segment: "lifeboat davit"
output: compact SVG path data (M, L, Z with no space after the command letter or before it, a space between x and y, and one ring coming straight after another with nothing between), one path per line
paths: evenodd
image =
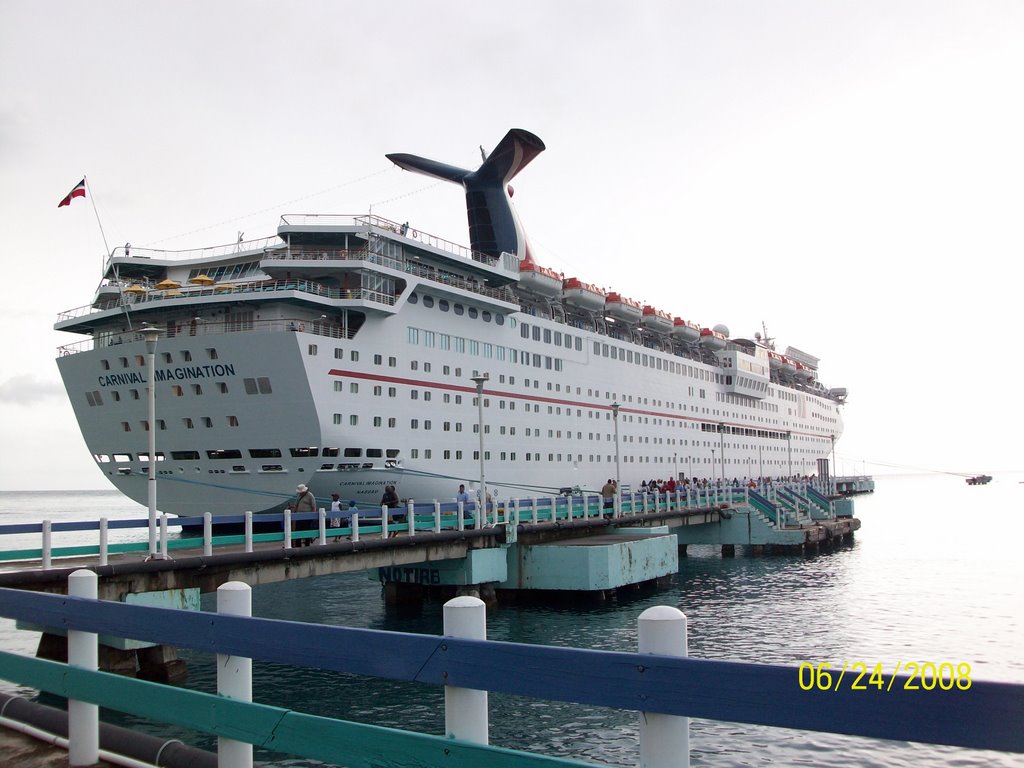
M634 300L623 297L619 294L614 292L609 292L606 297L605 302L605 312L612 317L629 322L635 322L641 319L642 315L642 309L640 303Z
M519 285L524 289L536 294L547 297L553 297L558 296L562 288L562 278L554 270L536 265L532 260L522 260L519 265Z
M641 323L646 327L652 330L662 332L668 332L673 330L673 319L671 315L665 311L659 310L649 305L644 305L642 312L642 316Z
M727 343L727 339L725 335L719 332L709 328L703 328L700 332L700 337L699 341L701 345L713 350L721 350L725 348Z
M672 335L677 339L684 342L691 343L695 342L699 340L701 331L700 327L696 324L678 317L673 318L673 326Z
M564 302L573 306L591 310L604 310L606 295L602 290L594 285L582 282L577 278L564 279L561 291Z

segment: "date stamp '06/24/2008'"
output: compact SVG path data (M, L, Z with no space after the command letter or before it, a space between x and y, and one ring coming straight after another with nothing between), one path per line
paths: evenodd
M897 661L891 672L887 673L881 663L870 665L864 661L846 662L840 667L824 662L815 665L810 662L802 662L798 669L798 683L801 690L839 691L844 684L852 691L891 691L894 687L908 691L915 690L931 691L936 689L945 691L956 690L967 691L971 686L971 667L969 662L907 662ZM899 679L901 673L906 679Z

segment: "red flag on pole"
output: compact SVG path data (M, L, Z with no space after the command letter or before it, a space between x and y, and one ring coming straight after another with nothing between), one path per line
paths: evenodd
M70 205L73 198L86 196L86 188L85 179L83 178L58 205L60 207Z

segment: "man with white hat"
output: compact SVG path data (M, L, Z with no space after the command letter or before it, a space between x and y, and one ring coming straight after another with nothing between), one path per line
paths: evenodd
M292 503L291 508L294 513L316 512L316 499L305 484L300 483L296 488L298 495L296 501ZM315 521L309 520L295 522L294 530L312 530L315 526ZM305 538L298 541L300 546L307 546L312 543L312 539Z

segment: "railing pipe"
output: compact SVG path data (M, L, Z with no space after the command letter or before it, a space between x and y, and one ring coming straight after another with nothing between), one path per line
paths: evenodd
M70 699L68 703L68 764L73 768L80 766L91 766L99 762L99 709L96 704ZM94 671L98 670L98 637L96 633L68 629L68 665ZM79 568L71 574L68 581L68 592L70 596L95 600L98 594L98 580L95 572Z
M639 718L640 768L689 768L689 717L646 712L641 712ZM685 615L676 608L669 606L655 606L645 610L638 618L638 653L682 657L687 656L687 620Z
M108 518L102 517L99 522L100 528L99 559L99 563L102 567L108 565L109 553Z
M212 515L209 511L203 514L203 548L204 556L211 556L213 548L212 535Z
M489 744L488 701L487 691L445 686L445 737L483 744ZM444 636L476 640L486 640L486 607L481 599L470 596L461 596L448 601L443 608Z
M252 702L252 660L249 658L217 653L217 693L224 697L247 702ZM251 587L241 582L233 581L221 585L217 590L217 611L226 615L250 617L252 613L251 606ZM253 748L249 743L218 736L218 768L253 768Z
M52 522L49 520L43 520L41 529L42 539L41 547L42 551L42 569L47 570L51 568L52 556Z
M168 517L166 513L162 513L160 517L160 559L168 559L169 542L168 525Z

